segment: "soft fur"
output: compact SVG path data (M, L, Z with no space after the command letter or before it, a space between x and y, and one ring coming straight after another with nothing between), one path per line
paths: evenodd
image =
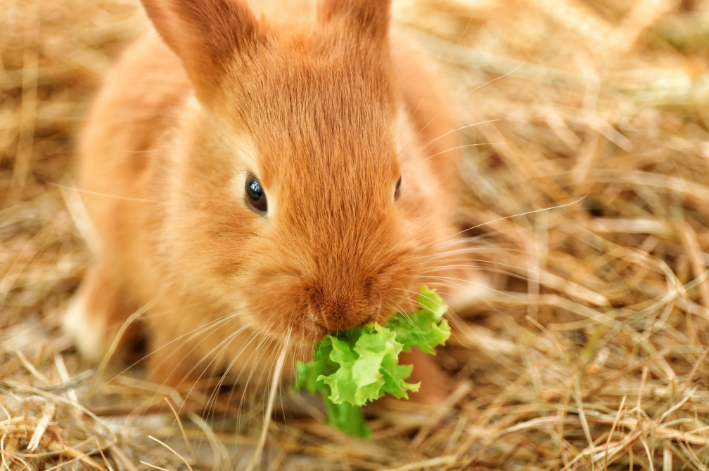
M436 274L423 268L447 264L435 257L455 230L452 224L457 138L447 109L433 84L395 33L390 32L390 1L381 0L321 0L312 19L295 15L279 22L255 15L246 3L236 0L142 0L158 34L148 34L126 51L95 103L82 137L79 185L102 244L72 315L67 317L68 331L85 334L85 329L70 326L83 316L102 328L90 333L101 340L77 343L90 358L102 357L122 324L135 310L150 304L142 328L137 323L127 330L118 353L128 351L141 330L148 334L148 368L153 379L174 384L199 376L206 368L211 374L227 370L243 378L268 372L284 340L290 337L292 357L298 357L328 331L354 327L370 321L384 322L395 310L411 309L419 286L431 276L470 277L465 269L442 269ZM244 187L247 172L257 175L267 194L269 209L266 217L254 213L245 202ZM418 370L437 377L438 387L444 382L438 371L425 364ZM398 177L402 176L401 197L395 202L394 193Z

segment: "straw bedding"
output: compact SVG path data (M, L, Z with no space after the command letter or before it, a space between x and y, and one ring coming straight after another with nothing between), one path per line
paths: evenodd
M460 223L470 237L460 261L471 260L490 277L486 298L451 314L455 335L437 358L457 384L446 402L434 408L401 401L378 402L365 409L375 434L372 442L351 440L320 423L324 413L317 399L281 390L258 469L393 469L397 470L528 469L709 469L709 111L709 0L403 0L395 3L396 20L418 38L438 65L438 75L456 107L465 158L461 165ZM124 372L82 362L58 328L60 316L81 280L89 262L82 207L71 178L75 138L90 99L119 50L147 24L136 3L128 0L5 0L0 6L0 443L1 469L18 469L245 469L252 456L264 423L265 403L258 392L204 383L194 389L172 390L144 381L140 365Z

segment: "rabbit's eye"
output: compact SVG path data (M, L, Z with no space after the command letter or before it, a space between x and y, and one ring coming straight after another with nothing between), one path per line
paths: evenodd
M395 186L394 199L395 201L399 198L400 194L401 178L400 176Z
M268 208L266 195L259 181L253 176L249 175L246 180L245 192L246 194L246 200L250 207L257 213L262 215L266 213Z

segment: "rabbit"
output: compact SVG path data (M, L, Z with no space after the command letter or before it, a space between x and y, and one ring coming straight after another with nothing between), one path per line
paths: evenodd
M448 297L475 296L479 274L446 253L458 237L453 215L457 184L458 136L445 98L405 37L391 26L391 0L320 0L317 5L282 1L274 16L256 15L257 8L239 0L141 0L154 28L126 50L93 104L80 138L77 184L100 242L88 275L62 321L83 356L97 362L110 352L115 359L126 359L143 336L148 341L147 372L152 381L175 385L207 375L228 373L237 380L263 384L282 348L287 352L283 380L293 380L295 359L306 359L314 344L329 332L387 320L393 312L413 309L418 288L426 283ZM413 351L404 360L414 364L413 381L423 380L419 401L439 401L448 389L448 378L427 355ZM457 288L436 282L442 279L463 280ZM126 322L136 311L142 315L138 321Z

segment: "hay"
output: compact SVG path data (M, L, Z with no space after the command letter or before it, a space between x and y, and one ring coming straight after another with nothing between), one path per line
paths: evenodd
M367 408L375 439L367 444L342 436L323 424L319 401L284 391L276 404L260 469L439 469L709 469L709 210L709 88L707 52L709 0L409 0L396 4L396 19L417 35L437 62L457 109L464 147L460 220L472 238L461 254L461 264L470 257L490 276L491 289L487 300L453 314L456 335L437 358L458 384L447 401L437 409L400 401L373 404ZM239 389L218 392L209 381L194 390L173 390L143 381L139 367L120 375L84 364L58 330L59 315L82 278L89 259L79 228L75 195L52 184L70 184L73 141L90 98L118 50L144 26L145 18L132 0L5 1L0 12L0 182L0 468L50 469L68 463L80 469L230 469L247 464L259 440L265 407L261 395Z

